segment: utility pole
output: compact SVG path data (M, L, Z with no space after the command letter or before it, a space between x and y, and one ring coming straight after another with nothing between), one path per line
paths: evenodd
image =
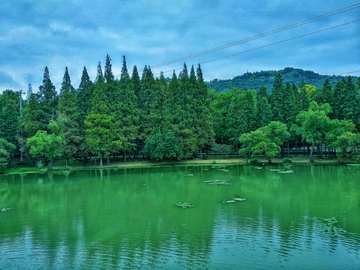
M20 101L20 120L22 117L22 94L26 94L22 92L24 91L22 90L19 91ZM21 149L23 145L21 145L20 148L20 163L23 163L23 153ZM20 136L22 139L22 131L20 131Z

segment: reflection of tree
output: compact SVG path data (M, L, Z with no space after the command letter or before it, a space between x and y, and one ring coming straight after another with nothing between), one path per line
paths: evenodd
M154 267L171 262L185 268L205 268L209 264L219 231L219 223L224 232L234 232L233 241L238 241L243 249L258 246L265 255L274 252L283 258L291 256L293 250L312 248L313 237L323 237L316 229L322 218L337 217L341 228L359 235L359 218L357 214L359 203L358 191L360 183L352 179L360 179L360 170L352 167L293 167L295 174L279 174L270 171L267 166L260 170L250 166L236 166L227 172L212 168L203 171L201 167L179 167L81 171L73 172L69 175L28 174L22 183L20 176L4 176L0 182L0 207L15 207L11 220L4 221L0 217L0 239L21 235L27 230L31 231L33 246L41 246L48 255L49 263L47 267L55 267L62 256L67 268L81 268L82 263L92 266L129 268L140 267ZM232 186L212 186L202 183L205 179L232 179ZM221 201L232 198L236 194L248 198L246 202L225 206ZM349 237L344 243L347 248L359 250L360 238ZM180 201L189 201L196 206L191 209L179 209L173 205ZM335 248L338 242L333 241L328 248ZM183 177L191 172L194 177ZM39 178L43 179L42 185L38 185Z

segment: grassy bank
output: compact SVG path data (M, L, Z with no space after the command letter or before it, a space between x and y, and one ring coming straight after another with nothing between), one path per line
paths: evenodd
M104 169L119 168L152 167L175 166L190 166L228 165L263 164L267 165L269 162L262 157L255 158L250 161L250 160L235 158L222 158L214 158L203 160L193 159L178 161L167 161L157 162L132 159L126 162L120 161L111 161L110 166L105 162L103 167L101 167L93 161L89 164L83 166L82 162L74 159L69 161L69 166L65 166L65 160L56 160L52 168L54 172L79 170ZM38 173L47 172L47 167L34 167L30 160L23 164L19 164L18 160L14 160L12 168L5 169L2 174ZM298 156L296 157L291 157L292 164L305 166L310 165L309 157L305 156ZM330 159L327 157L321 160L315 158L314 165L339 165L340 163L336 158ZM284 158L275 158L272 162L272 164L281 164L284 162ZM352 160L347 160L345 164L356 164L358 163Z

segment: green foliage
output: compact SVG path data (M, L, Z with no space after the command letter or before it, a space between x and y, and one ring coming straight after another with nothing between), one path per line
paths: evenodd
M342 76L337 76L321 75L314 72L304 70L287 67L281 70L253 72L249 72L242 75L237 76L232 79L223 80L215 79L207 83L209 90L213 90L219 93L225 92L230 93L232 88L258 89L262 86L264 86L268 89L270 93L273 91L273 85L277 74L280 73L284 81L300 86L302 80L306 84L312 85L317 88L321 88L324 84L326 80L329 80L329 84L334 88L335 84L343 78Z
M53 166L52 165L53 158L62 156L62 148L64 144L64 139L63 132L60 126L54 121L50 121L48 128L53 133L49 135L46 131L40 130L32 137L27 140L27 145L30 149L30 154L35 157L40 158L45 157L49 162L49 167Z
M355 148L356 150L360 143L360 139L359 134L357 134L350 132L346 131L338 137L337 138L333 145L334 145L336 149L338 149L337 155L338 159L342 162L346 159L351 159L355 158Z
M15 145L17 145L16 137L18 133L19 114L20 112L19 105L19 94L11 90L5 90L0 97L0 137Z
M286 140L290 137L290 133L287 132L287 128L285 124L278 122L272 121L270 124L262 128L260 128L255 131L241 135L240 139L239 139L242 144L242 146L238 153L243 154L247 154L248 152L252 152L252 156L256 155L260 155L264 154L267 159L271 162L271 161L280 150L280 145Z
M8 165L11 161L11 154L12 156L14 149L15 151L15 145L2 138L0 138L0 172L8 166Z
M220 154L227 155L233 153L234 149L233 145L223 144L218 144L216 143L212 146L211 151L218 155Z
M172 160L180 160L184 157L183 152L183 144L181 139L176 137L174 132L170 131L166 129L161 130L160 128L155 128L147 138L146 138L144 150L145 155L152 159L156 160L156 161L169 159Z

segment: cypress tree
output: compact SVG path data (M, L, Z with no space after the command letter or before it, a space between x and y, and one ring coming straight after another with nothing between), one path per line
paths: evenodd
M257 102L256 105L256 120L258 128L266 126L270 123L273 117L270 105L268 102L268 100L266 97L262 97L262 99Z
M134 92L134 87L127 70L126 59L124 55L121 76L121 80L115 84L115 90L113 98L113 102L115 106L115 110L112 110L112 114L115 120L114 125L114 136L113 149L118 149L124 151L124 160L126 163L126 153L134 148L135 144L135 140L138 136L139 124L138 126L139 118L139 111L137 107L137 98Z
M103 166L103 157L109 155L112 149L113 145L113 138L114 134L113 130L114 124L114 117L110 115L110 111L106 101L107 100L106 91L106 86L101 76L98 76L98 80L95 86L93 94L91 113L87 116L85 121L86 129L86 141L92 151L96 154L100 156L100 166Z
M136 64L133 68L132 75L131 79L133 83L134 93L136 96L137 98L137 102L139 106L139 98L141 90L141 83L139 74L137 68Z
M50 77L49 71L47 66L46 65L44 72L43 80L43 84L39 87L40 102L42 107L42 109L44 112L44 118L40 120L42 121L45 128L46 129L50 121L54 119L58 104L58 98L55 87L52 83Z
M274 81L273 85L273 89L271 95L270 103L272 112L273 112L273 121L283 121L283 102L284 92L285 90L282 78L281 73L278 73Z
M97 67L97 76L95 80L95 83L98 83L105 82L102 70L101 64L100 60L99 63Z
M87 71L86 67L84 67L82 75L80 84L77 91L77 107L79 114L78 120L79 130L80 141L79 142L79 149L80 155L84 156L84 163L86 163L86 158L89 153L89 148L86 142L85 137L85 131L86 127L84 122L86 118L86 116L90 114L91 110L92 96L93 88L93 84L90 79Z
M107 53L105 66L104 73L104 79L105 83L109 83L113 81L114 80L114 76L112 72L112 68L111 59L109 55ZM99 64L100 66L100 63Z
M283 100L283 123L287 125L289 129L294 122L295 124L296 111L296 107L293 90L291 84L287 81L285 88L285 90Z
M356 108L357 106L356 97L355 86L352 81L351 77L349 76L347 81L345 81L343 90L341 94L342 94L342 99L341 108L344 119L345 120L352 120L357 125L356 120L357 112Z
M204 82L203 75L200 64L198 65L197 72L197 83L195 87L195 91L193 96L195 104L195 108L194 109L195 113L194 124L194 130L196 137L197 145L200 151L200 158L202 158L202 150L205 145L212 145L214 142L215 132L214 134L213 121L212 116L210 110L210 100L208 96L208 91L206 83Z
M344 120L343 107L344 99L343 101L344 96L343 93L345 92L346 82L344 78L342 80L337 83L336 84L334 88L334 93L333 111L334 117L339 120Z
M79 111L77 107L77 101L74 88L71 84L70 74L69 76L68 68L66 67L61 89L60 88L59 111L58 120L63 130L64 141L64 145L62 151L63 155L66 160L66 165L68 165L68 158L73 157L78 150L78 146L81 141L78 119L80 118Z
M261 101L263 97L266 97L267 99L269 98L267 92L267 88L265 86L261 86L257 92L256 93L256 100L257 102Z

